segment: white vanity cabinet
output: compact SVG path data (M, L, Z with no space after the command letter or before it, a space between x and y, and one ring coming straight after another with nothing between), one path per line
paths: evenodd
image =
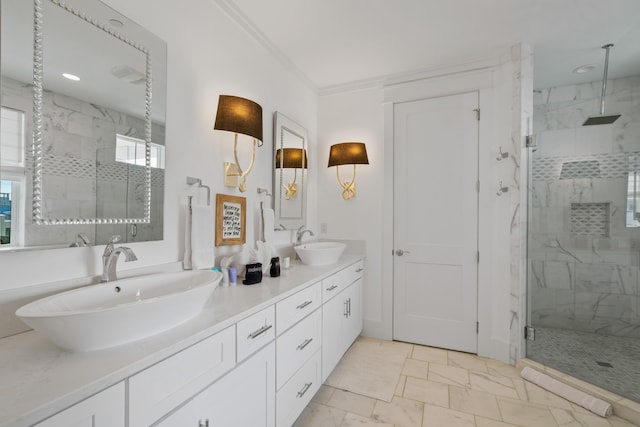
M320 387L321 379L322 312L320 308L321 304L321 283L319 282L287 298L276 304L276 310L278 325L278 336L276 340L277 358L276 384L277 388L276 401L276 427L290 427L303 410Z
M362 304L362 265L358 263L336 274L339 280L334 277L328 278L329 287L323 282L323 290L329 289L334 286L341 291L336 295L331 295L329 301L325 302L322 309L323 318L322 331L322 383L326 380L344 354L360 333L363 327ZM344 280L354 280L345 284Z
M3 413L10 406L0 404L0 426L71 427L290 427L300 415L362 329L362 260L354 257L352 262L314 273L302 269L294 273L283 283L274 278L264 282L264 288L244 287L225 288L212 302L210 313L224 313L229 305L243 304L243 310L235 310L233 319L227 318L225 324L211 322L211 334L202 336L186 345L166 341L161 348L163 355L148 353L149 361L132 359L135 367L114 359L97 358L102 363L109 363L113 371L96 377L115 385L89 397L78 396L74 405L43 419L41 405L34 404L31 412L12 414L14 422ZM55 361L61 365L60 372L71 372L74 360L61 353ZM54 387L43 379L42 383L48 387L51 403L57 396ZM36 385L25 380L23 389L17 392L23 396ZM82 361L85 371L93 366L89 358ZM48 358L36 371L44 371L51 363ZM124 346L119 357L126 359L129 351ZM125 370L132 373L123 375L118 371Z
M57 414L41 422L37 423L34 427L125 427L125 390L124 383L121 382L72 406Z
M154 426L161 427L230 427L234 426L271 427L275 426L275 344L272 342L240 365L196 396L191 400Z
M147 427L206 387L222 375L232 369L236 362L236 337L235 326L231 326L129 378L129 427Z

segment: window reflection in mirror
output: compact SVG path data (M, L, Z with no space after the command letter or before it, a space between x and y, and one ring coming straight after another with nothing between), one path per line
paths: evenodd
M629 167L627 185L627 198L626 221L627 228L640 227L640 156L636 155L630 155L628 158Z
M274 191L275 221L276 227L284 227L288 229L297 228L306 224L306 186L308 166L308 145L306 129L277 111L275 115L274 138Z
M25 166L25 112L3 106L0 110L0 246L5 247L17 247L22 240L20 218L20 213L24 206Z
M0 249L67 247L75 241L78 233L86 234L94 244L104 244L111 235L120 234L126 242L163 239L164 162L166 91L166 43L98 0L67 0L68 8L49 0L38 2L42 8L42 105L34 116L35 69L34 46L34 1L4 0L0 4L1 55L2 143L0 147ZM44 223L53 225L35 225L32 217L34 178L34 128L38 120L41 124L40 164L38 168L41 178L39 207ZM116 161L117 141L120 135L136 147L125 162ZM151 168L149 186L146 166L141 164L140 140L144 146L147 139L151 141L150 154L156 168ZM125 218L146 218L150 211L150 222L135 225L122 223ZM148 82L153 82L153 105L147 102ZM108 23L112 18L125 24L117 28L94 23ZM79 80L64 78L63 73L78 75ZM106 224L92 224L97 219L107 220ZM22 129L21 137L11 129ZM74 220L61 225L54 221Z

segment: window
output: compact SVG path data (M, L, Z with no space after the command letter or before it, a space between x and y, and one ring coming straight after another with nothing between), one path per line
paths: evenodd
M10 166L17 167L24 167L24 146L25 140L24 136L25 132L24 125L24 112L6 107L2 107L0 111L1 122L0 123L0 139L1 143L0 152L0 165L4 167Z
M2 106L0 110L0 247L18 246L20 239L21 225L18 220L24 217L23 213L24 207L23 190L25 183L25 113L21 111Z
M141 166L145 166L145 141L137 138L117 134L116 139L116 152L115 161ZM165 147L161 145L152 142L150 148L150 166L154 168L165 169Z

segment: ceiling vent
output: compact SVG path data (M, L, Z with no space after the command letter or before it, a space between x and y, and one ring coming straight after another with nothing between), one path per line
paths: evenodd
M142 84L146 83L146 78L145 74L127 65L119 65L121 66L116 66L111 69L111 74L117 78L124 81L135 85Z

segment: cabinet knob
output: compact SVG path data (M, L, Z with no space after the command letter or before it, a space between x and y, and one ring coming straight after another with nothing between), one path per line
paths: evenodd
M207 418L204 422L201 420L199 420L199 424L198 427L209 427L209 421Z

